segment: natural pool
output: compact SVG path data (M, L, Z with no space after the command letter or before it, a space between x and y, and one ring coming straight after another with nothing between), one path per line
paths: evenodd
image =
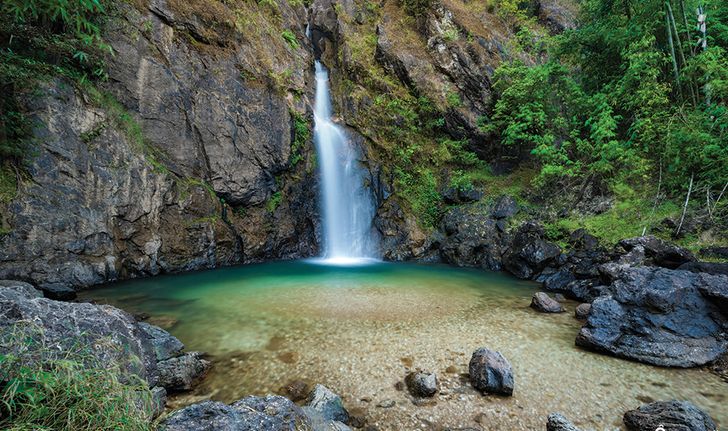
M199 350L211 353L215 366L201 386L193 393L171 401L178 405L208 397L228 403L250 394L276 393L285 384L295 379L324 384L341 395L347 408L381 430L403 430L475 427L486 430L521 430L544 429L547 413L560 411L584 429L620 429L622 413L645 402L661 399L686 399L703 408L721 425L728 425L728 384L704 370L663 369L588 352L573 346L580 324L572 315L576 303L566 303L568 312L556 315L539 314L528 307L537 285L500 274L440 266L383 263L346 267L298 261L260 264L124 282L85 292L82 297L112 304L131 312L151 315L150 322L163 326L185 343L188 351ZM482 346L501 351L513 365L516 384L513 398L482 396L471 388L465 375L472 350ZM409 370L417 367L438 373L442 391L433 400L415 405L406 392L394 388Z

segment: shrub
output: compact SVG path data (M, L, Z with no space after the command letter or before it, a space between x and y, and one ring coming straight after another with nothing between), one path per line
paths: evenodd
M301 46L300 45L295 35L290 29L287 29L282 31L281 35L288 45L293 49L297 49Z
M11 431L48 430L61 431L150 430L149 414L152 404L152 396L145 382L137 378L125 383L119 380L121 372L115 364L104 364L90 352L88 347L79 344L59 352L58 347L45 345L42 329L30 323L22 322L4 329L0 336L0 363L0 428Z

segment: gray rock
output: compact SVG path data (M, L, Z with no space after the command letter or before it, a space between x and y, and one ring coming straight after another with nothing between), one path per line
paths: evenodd
M644 405L637 409L626 412L623 417L625 425L629 431L654 431L660 427L670 431L714 431L718 429L715 423L709 415L688 401L673 401L659 401Z
M511 365L502 355L500 352L492 351L486 348L480 348L473 353L469 365L470 380L473 386L478 390L485 393L490 393L502 395L511 396L514 389L514 379Z
M418 397L431 397L435 395L439 389L439 384L436 375L432 373L423 372L419 371L415 371L407 374L405 378L405 383L411 395Z
M173 413L161 423L160 429L168 431L313 431L312 423L300 408L284 397L274 396L265 397L247 397L229 406L220 402L206 401L186 407Z
M482 203L476 203L452 208L443 216L442 228L446 236L441 242L440 253L444 262L459 266L476 267L492 270L501 270L501 256L503 252L504 233L498 228L496 220L486 216L491 210Z
M654 265L672 269L676 269L682 264L696 260L690 251L687 250L650 235L640 237L625 239L619 242L619 246L628 252L638 246L643 247L645 256L650 259Z
M192 389L195 383L202 378L211 366L210 362L202 358L202 353L198 352L190 352L177 357L170 358L157 363L159 374L159 385L171 391L184 391Z
M546 278L543 282L543 286L546 291L553 292L558 292L563 293L567 291L566 287L570 283L576 280L576 278L573 273L569 270L564 268L546 277Z
M317 384L309 395L306 403L305 410L308 414L320 415L324 420L331 421L337 421L347 423L349 419L349 414L343 405L341 398L323 385Z
M66 351L80 344L88 347L89 352L100 363L118 365L121 373L119 377L122 381L137 376L147 381L150 387L156 386L158 378L156 360L153 347L132 316L114 307L84 303L73 303L56 301L40 297L39 292L24 284L5 283L6 287L0 287L0 335L4 329L14 327L22 322L33 322L39 332L33 336L43 338L37 341L49 346L57 346L57 353L62 356ZM13 343L0 343L0 354L12 353Z
M506 195L499 198L494 204L491 213L492 217L498 219L508 218L513 216L517 214L519 210L519 206L513 197Z
M31 284L20 281L8 280L0 280L0 299L11 301L27 300L30 299L43 297L42 292L34 288Z
M560 313L566 311L560 303L553 299L547 294L543 292L538 292L533 295L530 307L538 311L546 313Z
M728 277L648 267L634 268L620 266L612 268L614 280L609 287L611 294L598 298L593 302L587 322L578 335L576 341L577 345L621 357L661 366L690 367L702 365L714 360L728 349L728 322L714 302L700 292L725 290Z
M695 262L688 262L683 264L678 267L679 270L683 270L700 273L700 272L715 275L728 275L728 263Z
M578 305L575 310L575 317L580 320L586 320L588 317L591 310L591 304L589 303L584 303Z
M164 388L159 386L155 386L154 388L151 388L152 398L152 407L151 418L156 418L164 412L166 405L167 392Z
M552 413L548 415L547 426L547 431L581 431L575 427L572 423L559 413Z
M144 322L140 322L139 326L142 330L149 338L154 349L157 361L163 361L180 355L184 349L184 345L176 338L161 328Z

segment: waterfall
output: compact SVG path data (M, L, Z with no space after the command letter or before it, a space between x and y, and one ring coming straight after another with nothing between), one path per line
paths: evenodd
M365 185L368 171L359 165L359 154L344 130L331 120L332 113L328 72L318 60L315 64L316 80L316 87L314 117L314 139L317 151L319 168L323 234L323 256L325 260L333 262L352 262L357 260L377 258L377 238L372 228L372 223L375 213L374 198Z

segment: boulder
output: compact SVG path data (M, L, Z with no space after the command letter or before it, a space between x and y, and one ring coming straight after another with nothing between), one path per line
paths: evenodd
M175 337L170 334L166 331L158 327L141 321L138 325L149 338L154 349L157 361L163 361L180 355L184 349L184 345Z
M158 362L157 366L159 371L159 384L168 390L173 391L182 391L191 390L196 382L205 375L211 365L210 362L202 358L203 354L199 352L190 352L177 357L171 358Z
M418 371L408 373L405 379L405 383L411 395L418 397L431 397L435 395L439 389L439 384L435 374Z
M567 291L566 288L569 283L576 280L576 278L572 272L565 268L563 268L548 276L543 282L543 288L550 292L555 292L564 293Z
M717 295L725 290L728 277L659 268L618 266L612 268L615 279L609 287L610 294L597 298L592 304L588 319L576 338L577 345L613 355L660 366L691 367L702 365L712 361L722 354L728 347L726 336L728 322L712 299L701 292L713 292Z
M532 222L526 222L518 230L512 242L505 252L502 260L504 268L517 277L524 279L529 279L535 276L542 270L553 260L559 256L561 252L560 248L556 245L543 239L544 233L542 227L536 223Z
M654 431L660 427L666 430L673 431L713 431L717 430L717 426L709 415L688 401L673 401L659 401L644 405L635 410L631 410L625 413L623 419L627 430L632 431Z
M343 405L342 399L336 394L321 384L317 384L309 395L304 410L309 416L319 416L327 421L336 421L346 423L349 419L349 414Z
M158 378L156 358L152 344L132 316L112 306L81 303L62 302L41 297L41 293L26 283L18 282L3 282L0 288L0 334L7 328L11 328L23 322L33 322L37 332L33 336L38 338L37 342L54 347L49 353L56 352L61 356L70 349L80 345L88 346L88 353L94 356L98 362L118 365L120 372L119 379L124 380L135 376L146 380L150 387L156 386ZM14 343L0 343L0 354L12 353Z
M514 389L514 379L511 365L503 356L500 352L493 351L486 348L480 348L473 353L469 365L470 380L474 388L484 393L488 393L511 396Z
M61 283L52 283L50 284L40 285L39 288L43 293L44 297L55 300L62 301L70 301L76 299L77 295L75 290L69 286L65 284Z
M710 257L722 259L728 259L728 247L714 246L716 247L709 247L703 248L699 250L699 255L703 257Z
M547 426L547 431L581 431L575 427L572 423L559 413L552 413L548 415Z
M679 270L684 270L694 272L701 272L710 274L715 275L728 275L728 263L695 262L688 262L683 264L678 267Z
M588 317L591 310L591 304L589 303L583 303L579 305L578 305L575 310L575 317L580 320L586 320Z
M599 247L599 240L584 229L580 228L572 232L569 237L569 244L573 247L577 249L586 250L593 250Z
M278 396L255 397L250 396L229 405L220 402L206 401L186 407L171 414L160 426L160 430L173 431L313 431L313 426L310 419L304 413L302 409L286 398Z
M444 262L459 266L478 267L494 271L501 269L501 256L503 252L502 246L504 234L498 227L497 221L487 216L490 209L481 202L473 204L460 206L452 208L445 213L442 220L442 229L445 234L440 246L440 254Z
M696 260L690 251L669 243L652 235L621 240L618 245L628 252L640 245L644 250L645 257L649 259L653 265L672 269L676 269L682 264Z
M546 313L560 313L566 311L560 303L553 299L547 294L543 292L538 292L533 295L530 307L538 311Z
M504 195L499 198L493 205L491 211L491 216L496 219L510 218L518 213L519 207L516 201L512 196Z

